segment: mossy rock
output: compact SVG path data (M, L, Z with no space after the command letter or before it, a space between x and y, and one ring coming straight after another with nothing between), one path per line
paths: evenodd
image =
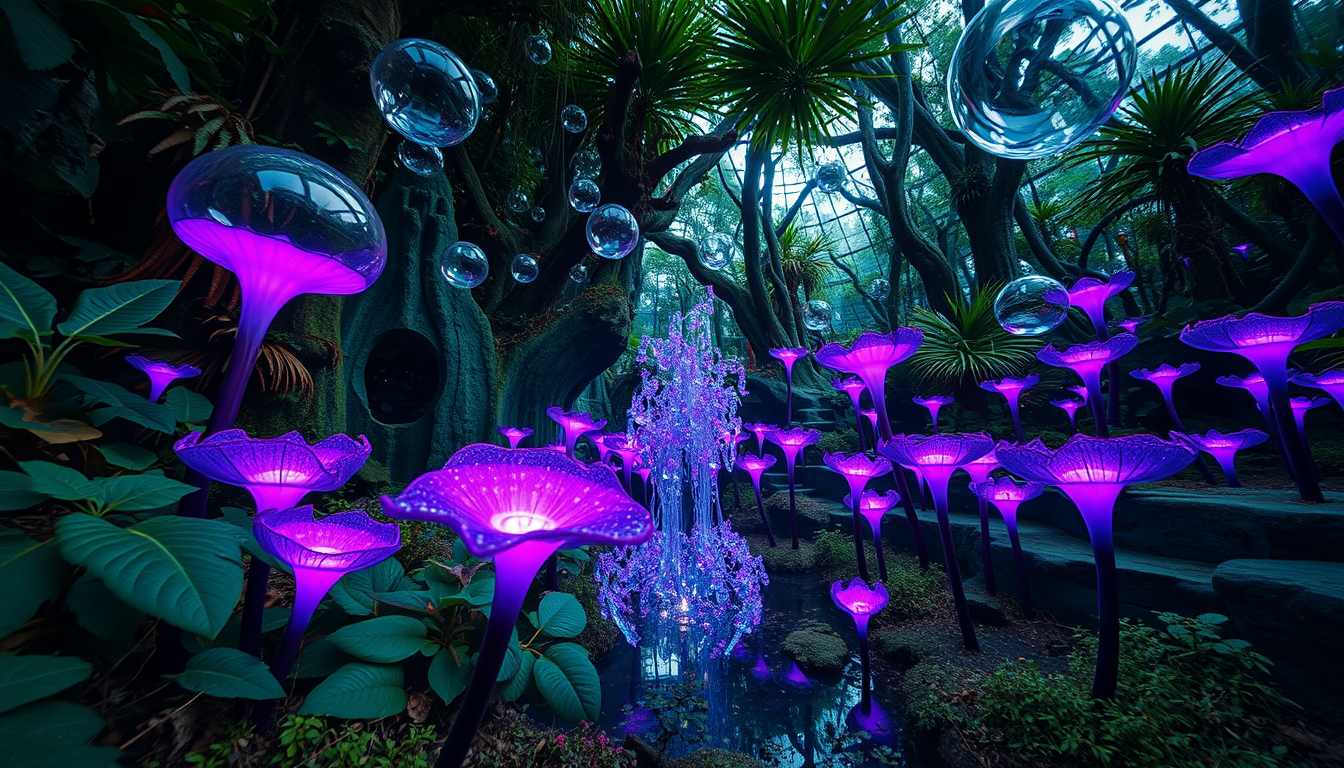
M841 674L850 658L850 652L844 640L834 634L816 630L803 630L790 633L785 639L782 645L784 655L796 662L806 673Z
M814 545L810 542L800 540L800 548L796 550L792 549L790 541L786 538L782 539L776 536L776 547L770 547L764 536L753 536L750 541L752 552L761 557L768 572L796 573L809 571L816 566L816 554Z
M795 508L800 521L800 529L807 530L808 526L801 524L804 520L809 521L813 530L829 525L831 508L830 504L802 495L795 494ZM789 520L789 496L786 489L775 493L762 501L765 511L772 522Z
M713 748L707 748L678 759L671 763L672 768L763 768L764 764L751 756L742 753Z
M901 670L908 669L928 658L938 655L938 648L934 643L905 631L890 629L886 629L874 634L873 641L873 649L879 657Z

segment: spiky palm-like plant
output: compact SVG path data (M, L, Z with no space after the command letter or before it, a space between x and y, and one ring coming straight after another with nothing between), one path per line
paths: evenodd
M973 302L957 297L948 297L952 308L949 317L918 307L914 308L911 324L924 332L923 344L910 361L913 372L922 381L942 387L953 386L959 394L977 392L981 381L1019 375L1031 366L1040 343L1030 338L1011 335L1000 326L994 316L993 305L1000 286L992 285L981 288Z
M814 234L804 235L795 224L791 224L779 238L781 261L786 288L795 296L800 288L805 299L809 300L827 274L836 268L826 255L835 249L836 239L819 228L814 230Z

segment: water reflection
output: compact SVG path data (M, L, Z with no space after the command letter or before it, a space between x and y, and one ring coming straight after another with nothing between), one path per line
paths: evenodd
M616 732L634 734L673 758L711 747L740 751L780 768L861 768L902 765L899 723L880 705L880 689L866 712L861 705L861 668L856 656L839 676L810 676L780 652L777 645L788 632L812 622L827 622L839 632L852 631L817 587L812 576L774 575L765 595L767 622L721 658L710 658L678 624L642 628L643 646L636 648L621 644L599 664L604 703L602 725Z

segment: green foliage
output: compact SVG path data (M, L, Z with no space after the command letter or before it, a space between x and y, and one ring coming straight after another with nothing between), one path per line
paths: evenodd
M815 445L818 456L825 453L839 452L848 454L859 451L859 442L858 433L852 429L838 429L834 431L822 433L820 438Z
M835 116L852 114L854 105L848 80L874 77L860 66L916 46L888 46L884 37L906 19L895 15L896 3L887 4L882 0L729 0L711 10L720 21L719 46L726 60L716 72L718 87L729 96L728 112L742 115L744 123L753 120L752 145L756 148L797 144L801 148L825 143Z
M219 698L240 698L256 700L285 698L285 692L267 665L255 656L234 648L210 648L191 658L182 674L177 677L177 682L187 690L200 691Z
M1223 615L1207 614L1191 619L1168 613L1158 617L1169 625L1165 632L1127 622L1122 626L1119 695L1114 702L1098 702L1089 693L1096 644L1090 634L1080 634L1066 674L1045 673L1032 661L1009 661L987 679L976 709L959 716L971 726L965 733L980 734L982 742L1017 759L1050 766L1089 765L1176 768L1200 768L1211 765L1241 768L1286 765L1286 749L1276 744L1267 719L1285 713L1290 705L1267 680L1268 660L1249 649L1247 642L1222 638Z
M402 668L396 665L354 662L345 665L325 679L307 695L299 711L300 715L324 715L350 719L374 719L393 716L405 710L408 701Z
M0 743L4 744L5 765L22 766L79 766L83 768L116 768L120 750L114 747L90 745L88 741L105 728L106 723L96 712L73 703L57 699L44 699L0 715Z
M92 665L82 659L53 656L0 656L0 712L6 712L62 691L88 678L92 672Z
M910 362L911 370L920 381L940 387L953 387L957 393L976 389L982 381L1020 374L1035 362L1035 353L1041 344L1029 338L1011 335L1000 326L994 315L993 305L999 286L982 286L972 302L960 297L951 297L951 317L915 306L910 324L923 330L924 340Z
M819 532L816 536L813 543L815 548L817 565L825 569L856 566L856 557L852 535L837 528Z

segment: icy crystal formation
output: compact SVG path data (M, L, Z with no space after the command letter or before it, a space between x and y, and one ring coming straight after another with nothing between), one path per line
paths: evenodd
M653 508L657 531L646 545L620 548L598 557L599 604L604 616L615 622L630 643L638 645L642 635L676 626L694 630L690 636L714 659L731 649L762 620L762 588L769 581L760 558L751 554L744 539L727 522L715 523L719 469L732 465L734 445L721 437L742 430L737 408L747 375L738 360L725 357L713 344L713 291L685 316L674 314L666 339L643 338L637 359L644 365L640 387L631 406L628 431L644 449L644 460L653 470L656 491ZM683 502L687 496L692 513L689 530L683 529Z

